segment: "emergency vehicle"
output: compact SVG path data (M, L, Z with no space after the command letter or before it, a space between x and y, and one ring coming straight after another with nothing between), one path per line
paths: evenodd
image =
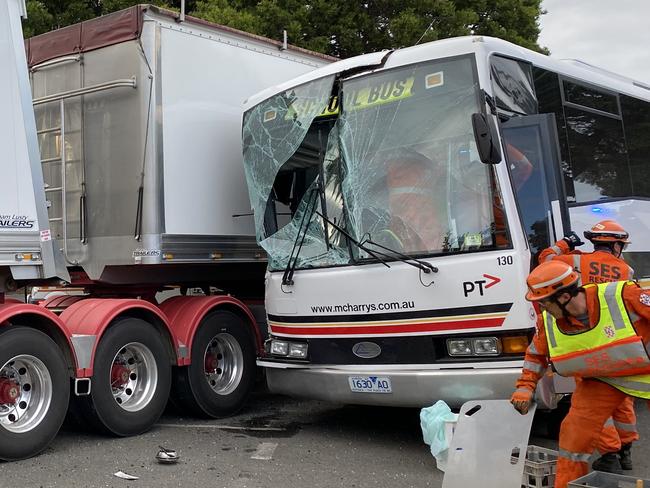
M524 299L526 277L539 252L573 229L580 234L600 219L613 218L632 234L632 243L624 255L640 279L650 275L649 221L650 203L650 86L577 61L560 61L498 39L470 36L359 56L331 64L253 96L246 103L243 123L244 161L259 245L268 253L265 302L269 328L265 357L260 359L272 392L344 403L422 407L442 399L455 408L472 399L509 399L522 367L523 355L534 330L536 311ZM538 391L542 405L553 406L559 397L552 381Z
M242 166L240 129L243 99L262 89L332 62L332 58L151 6L141 5L23 41L20 20L26 8L21 0L4 0L0 2L0 234L0 460L22 459L43 450L57 433L71 401L73 416L112 435L125 436L141 433L155 423L170 398L184 413L212 417L229 415L240 409L254 383L257 355L262 352L261 310L265 257L256 245ZM4 295L24 286L35 286L31 304ZM195 289L205 291L200 297L186 292ZM176 295L161 302L161 294Z

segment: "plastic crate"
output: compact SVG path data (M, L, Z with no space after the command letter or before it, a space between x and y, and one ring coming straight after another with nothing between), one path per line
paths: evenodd
M571 488L637 488L637 481L642 481L642 486L645 488L650 488L650 480L633 477L602 472L594 471L567 484Z
M555 481L557 460L558 458L558 452L553 450L531 445L527 449L521 488L553 488Z

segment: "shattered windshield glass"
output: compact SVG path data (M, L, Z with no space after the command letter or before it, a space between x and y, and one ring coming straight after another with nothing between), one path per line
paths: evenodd
M495 223L494 180L491 167L481 164L476 151L470 115L479 111L477 82L472 60L467 58L419 64L346 81L342 85L343 110L340 119L340 145L346 173L342 186L350 227L358 237L369 236L376 242L410 255L425 255L463 250L491 248L495 245L498 231L502 232L501 239L505 238L505 222Z
M355 77L334 84L334 77L319 79L272 97L247 112L244 119L244 162L259 243L269 254L270 270L287 267L290 255L298 249L297 268L349 264L373 258L349 243L322 215L360 241L370 240L399 252L413 256L493 249L510 246L499 191L492 167L479 163L471 123L471 114L479 111L479 90L473 57L464 57L416 64Z
M331 236L333 229L328 229L316 212L328 214L327 209L331 207L330 219L341 221L342 206L338 173L339 169L336 122L331 118L317 118L327 111L334 79L333 75L299 86L268 99L245 114L243 130L245 171L254 216L258 243L268 252L270 269L280 269L285 267L294 248L301 245L296 266L301 267L348 263L349 255L339 236Z

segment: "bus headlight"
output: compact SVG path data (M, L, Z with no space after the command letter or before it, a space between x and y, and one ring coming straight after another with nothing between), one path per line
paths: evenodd
M471 340L447 339L447 346L448 352L450 356L468 356L472 355Z
M267 343L267 350L271 355L276 356L288 357L295 359L306 359L308 351L308 344L303 342L292 342L284 340L270 339Z
M447 339L447 349L449 356L455 357L462 356L495 356L500 354L501 350L500 340L495 337L479 337L475 338L451 339Z
M289 354L288 352L289 357L304 359L307 357L308 345L305 343L289 343Z
M473 340L474 354L483 356L488 355L498 355L500 351L499 344L499 340L495 337L487 337L485 338L478 338Z
M285 341L272 340L271 342L270 353L273 355L283 356L287 356L289 349L289 343Z

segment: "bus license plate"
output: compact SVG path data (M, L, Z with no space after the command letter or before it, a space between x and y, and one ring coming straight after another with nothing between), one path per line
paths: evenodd
M392 393L390 377L364 376L348 376L349 384L352 392L377 393Z

